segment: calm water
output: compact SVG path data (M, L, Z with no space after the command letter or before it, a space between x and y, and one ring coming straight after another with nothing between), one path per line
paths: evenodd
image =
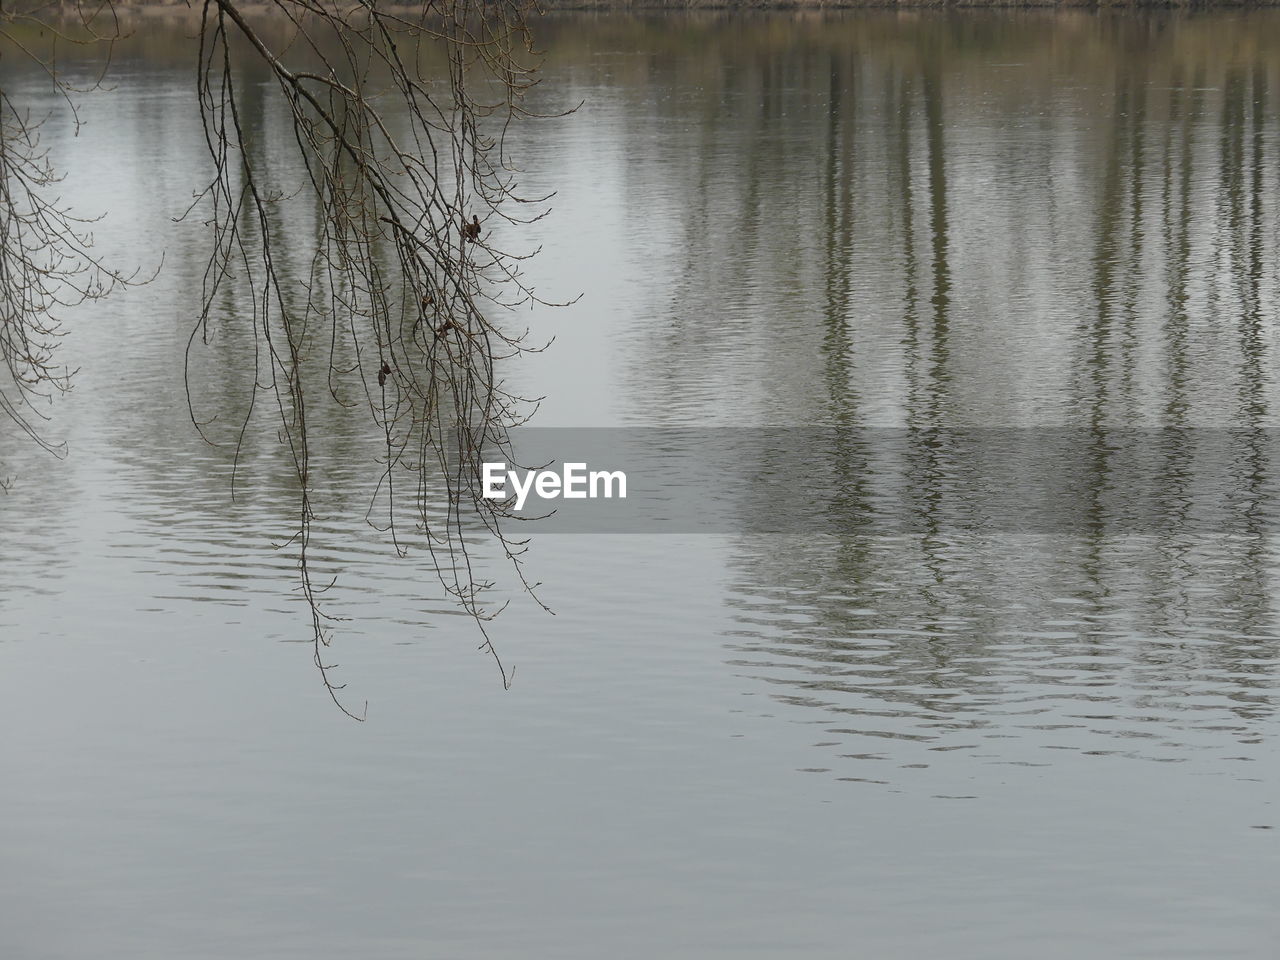
M295 586L289 464L267 424L250 434L241 498L230 501L228 451L199 443L186 416L181 362L203 267L199 224L174 224L204 169L184 34L155 27L128 45L78 140L56 120L45 138L70 167L64 194L87 213L110 212L97 237L124 261L165 264L158 282L76 315L63 356L81 370L74 393L52 407L51 434L70 443L65 462L38 454L0 423L0 460L15 486L0 502L0 954L16 958L567 958L638 957L1273 958L1280 949L1280 813L1276 805L1280 544L1266 503L1192 536L1177 521L1130 533L964 532L920 506L921 529L899 536L606 534L536 536L528 563L556 617L519 598L496 623L495 640L517 674L509 693L418 555L405 562L361 519L378 477L357 420L325 412L326 500L316 533L340 623L332 657L369 722L355 725L332 707L310 662L309 629ZM577 306L532 317L556 346L508 374L546 398L540 426L1005 428L1082 430L1108 452L1123 428L1192 427L1228 436L1236 492L1268 492L1277 417L1276 309L1280 304L1280 16L868 15L845 17L561 18L547 24L546 108L586 102L578 115L525 130L519 150L532 184L561 191L531 272L547 295L585 295ZM234 303L194 374L203 411L247 398ZM925 442L917 469L944 491L962 452ZM1175 443L1160 467L1175 487L1205 468ZM1122 502L1103 469L1090 482L1103 512ZM8 74L5 89L48 100L34 78ZM850 455L836 441L815 466L837 471ZM252 116L269 135L282 119L268 100ZM853 485L832 497L834 514L857 497Z

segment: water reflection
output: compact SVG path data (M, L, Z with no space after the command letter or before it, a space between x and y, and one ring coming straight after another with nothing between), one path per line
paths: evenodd
M0 500L0 636L4 753L5 934L21 956L214 956L414 956L595 958L618 950L663 957L849 956L1057 957L1107 955L1267 956L1275 931L1273 797L1279 627L1273 481L1277 204L1277 15L893 14L839 16L550 18L546 112L588 99L579 116L513 134L512 150L558 198L530 274L558 298L588 289L580 305L531 318L559 341L511 380L549 398L537 425L694 427L694 442L653 452L673 458L698 450L697 432L728 424L781 426L776 443L758 439L758 476L811 435L810 469L835 487L796 536L536 536L529 564L559 616L513 607L495 625L520 673L507 693L472 647L474 636L362 520L381 469L348 407L316 404L317 562L340 576L330 609L347 617L334 649L371 723L349 724L318 691L306 650L264 641L305 638L289 552L271 547L292 532L295 476L268 418L249 425L236 500L230 500L231 451L201 444L187 419L182 360L204 263L200 224L174 225L202 162L183 31L143 31L119 48L119 89L90 115L65 192L85 212L126 211L97 230L117 250L167 249L161 281L78 319L66 355L82 374L51 428L72 445L65 464L40 461L0 424L0 473L17 481ZM1044 475L1047 506L1080 521L1078 530L968 529L975 479L1002 476L971 441L982 429L1043 444L1052 424L1080 451L1073 475ZM216 334L197 344L197 413L218 441L236 435L255 376L243 305L228 288ZM252 93L244 103L264 159L280 119ZM831 535L881 514L903 519L898 535Z
M830 750L844 761L882 760L886 768L928 765L942 752L965 751L991 764L1052 763L1054 749L1186 763L1204 749L1203 762L1261 759L1258 746L1274 722L1277 633L1272 591L1276 561L1273 543L1253 538L1151 539L1064 542L1061 538L920 538L813 539L764 549L741 545L732 603L740 623L733 635L734 668L763 680L783 702L821 709ZM858 761L846 768L830 756L838 775L898 781L891 771L869 771Z
M1267 110L1276 67L1266 53L1278 18L1101 20L1090 17L975 17L956 21L874 15L817 22L687 19L683 36L642 20L552 21L549 28L569 97L593 95L594 153L621 158L621 205L562 222L560 242L575 250L601 231L644 255L657 282L615 294L636 321L610 324L626 422L800 424L824 429L806 467L834 491L817 509L834 531L880 515L904 519L904 535L740 540L732 566L733 661L788 703L839 715L840 750L874 736L903 740L903 765L958 746L1006 754L963 737L981 726L995 743L1061 723L1079 750L1166 757L1191 744L1231 753L1270 712L1274 662L1272 456L1277 208L1277 123ZM291 536L296 479L266 416L240 434L258 371L242 302L229 284L217 327L194 343L195 416L221 448L192 443L179 357L190 328L117 315L135 347L118 371L85 369L80 391L112 396L110 410L72 406L71 435L94 474L60 473L60 503L84 502L89 485L109 490L118 507L99 547L104 559L174 583L152 588L157 606L211 600L291 612L279 599L294 559L274 546ZM152 76L151 111L138 114L136 97L105 101L103 168L79 184L97 201L105 180L137 218L103 234L128 246L140 230L168 250L158 298L177 316L192 316L204 260L200 232L169 222L181 205L136 178L135 148L151 143L157 170L201 169L199 133L168 55L144 32L123 53L124 76ZM315 405L319 568L342 577L350 610L375 610L385 590L400 594L393 621L451 609L390 563L390 545L350 518L379 497L380 469L356 411L338 402ZM1019 451L978 453L955 428L1044 425L1074 429L1071 477L1038 473L1046 503L1062 502L1077 536L963 533L982 507L974 478L1002 476L1016 489ZM242 105L251 148L266 167L282 119L252 82ZM783 438L753 450L762 490L796 457ZM9 542L35 553L42 525L11 520ZM1219 533L1191 539L1178 531L1205 517L1207 489ZM1119 535L1112 525L1141 502L1158 511ZM1112 718L1089 725L1070 712L1088 701ZM867 426L899 429L890 458ZM1133 425L1163 428L1134 454ZM1231 426L1206 446L1184 431ZM11 494L8 516L39 515ZM39 550L48 583L60 555ZM89 351L112 352L106 329ZM283 186L301 172L273 168Z
M27 632L45 617L39 605L88 572L92 591L122 596L132 589L142 591L143 612L192 616L190 603L247 609L262 637L307 641L298 628L303 599L295 593L298 476L268 404L253 403L254 385L269 376L257 351L251 293L243 276L224 284L213 324L193 331L209 253L199 215L180 220L209 165L187 71L171 64L182 38L144 28L123 45L116 91L89 100L87 127L77 136L48 90L19 73L27 103L54 114L45 132L53 157L69 164L63 194L80 212L109 215L94 230L100 248L150 269L163 258L163 268L152 283L74 315L67 362L80 368L73 393L52 408L51 432L69 441L72 457L58 465L30 446L7 420L0 418L0 478L14 477L11 491L0 500L6 549L0 560L8 589L0 592L0 629ZM342 382L310 411L317 424L313 461L317 508L314 558L319 578L344 577L332 596L355 616L350 633L377 628L376 618L416 625L457 614L423 564L396 566L392 546L361 519L380 487L379 446L366 435L363 411L350 403L357 384ZM249 143L276 183L294 191L303 171L278 161L271 142L287 119L257 83L247 82L241 112ZM283 247L279 259L295 277L310 267L301 245ZM293 205L288 230L315 231L304 207Z
M742 538L733 561L731 668L764 682L775 699L822 716L834 776L900 782L886 767L921 767L956 749L995 763L1051 763L1054 749L1184 762L1200 748L1219 761L1254 760L1274 710L1278 623L1271 597L1278 567L1267 499L1276 488L1267 428L1274 427L1278 133L1267 95L1277 69L1266 44L1276 20L1058 18L1051 39L1037 16L947 22L876 16L816 25L798 50L740 23L691 23L702 57L671 53L664 72L628 76L634 142L660 141L660 153L631 150L628 219L654 226L654 247L675 249L649 311L621 352L636 420L822 425L832 442L814 453L811 475L831 478L830 525L843 529L884 507L883 468L864 428L871 423L906 429L904 475L918 493L911 537ZM1060 487L1084 535L972 537L956 532L968 484L985 469L950 428L1038 425L1080 429L1089 438L1072 464L1081 482ZM1212 474L1226 475L1221 502L1234 518L1228 535L1180 536L1199 510L1196 491ZM1151 492L1161 501L1160 529L1118 537L1106 525ZM1135 469L1134 425L1166 430ZM761 480L783 459L775 449L756 450ZM1231 427L1205 448L1185 431ZM1232 56L1213 55L1230 34Z

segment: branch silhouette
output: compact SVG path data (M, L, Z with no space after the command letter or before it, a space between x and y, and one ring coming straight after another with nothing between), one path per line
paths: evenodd
M537 595L522 566L527 540L507 536L508 504L483 498L481 463L497 455L513 463L509 432L537 411L538 398L513 394L498 372L505 360L546 348L510 322L515 308L544 302L524 277L523 264L535 251L509 251L501 238L547 214L549 196L523 196L507 142L514 122L536 116L523 106L541 64L527 21L538 9L528 0L431 0L421 4L280 0L252 5L229 0L206 0L198 8L196 81L203 134L212 170L184 217L208 227L208 259L185 362L189 416L202 438L216 444L200 414L196 369L203 360L199 347L229 325L247 333L253 349L252 395L238 419L231 495L249 422L266 405L296 476L295 532L288 542L297 550L300 588L309 610L315 664L335 705L359 721L366 713L348 706L327 653L338 618L328 613L314 567L316 401L327 398L367 413L367 432L378 438L380 481L366 517L405 555L407 516L424 541L436 579L478 626L481 650L491 657L506 688L513 678L491 638L489 622L505 607L487 602L494 583L478 574L472 542L479 531L498 544L524 590ZM1 348L21 397L64 388L71 374L52 365L59 328L50 307L104 294L133 279L111 272L91 256L82 226L41 191L55 180L26 125L5 114L5 199L0 295L22 307L5 311ZM110 2L83 8L78 29L88 41L109 43L120 34ZM270 108L282 118L269 139L255 122ZM307 209L306 229L291 229L287 209ZM276 180L281 168L297 172L300 186L284 189ZM49 7L23 14L26 22L53 22ZM55 62L45 60L51 79L60 84ZM105 17L115 32L90 29Z

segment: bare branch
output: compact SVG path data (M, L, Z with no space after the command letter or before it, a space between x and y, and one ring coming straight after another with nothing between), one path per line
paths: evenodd
M355 374L381 454L381 477L367 516L401 554L407 552L400 507L409 503L438 581L473 619L505 685L512 679L485 626L501 609L485 602L491 583L477 575L467 537L484 531L500 545L524 589L534 593L520 566L525 543L509 539L502 528L508 505L482 497L481 463L499 452L511 461L508 430L531 416L537 401L510 393L498 373L499 362L542 347L501 323L512 307L540 302L519 269L529 254L504 251L492 228L537 219L509 214L508 207L546 199L521 197L506 147L509 125L523 115L521 97L535 83L538 61L525 18L536 8L522 0L474 3L455 0L389 7L372 2L344 5L314 0L275 0L271 11L292 27L285 41L274 41L236 0L207 0L202 8L198 83L205 138L215 171L198 202L214 231L203 302L187 357L219 321L220 293L233 275L251 291L256 376L236 447L261 395L272 404L298 480L297 535L302 591L311 609L316 664L332 697L343 707L322 652L331 639L309 562L314 512L309 404L324 393L345 404L339 385ZM269 152L245 120L243 78L248 67L266 71L271 95L292 126L291 162L305 173L302 192L283 190L268 175L286 160ZM318 211L315 231L284 235L282 207L305 202ZM301 249L310 264L299 296L295 263ZM201 430L205 422L197 415L188 380L193 423ZM372 520L375 503L385 504L381 522ZM411 495L400 490L405 477L414 478Z

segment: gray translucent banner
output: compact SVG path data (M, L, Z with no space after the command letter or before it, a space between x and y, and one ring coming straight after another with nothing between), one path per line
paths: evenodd
M511 457L494 449L486 460L554 470L558 479L543 482L544 493L562 481L565 464L583 464L576 488L588 493L590 472L625 473L626 498L620 498L615 476L611 498L598 479L594 497L539 496L535 485L517 516L543 518L527 532L644 533L822 533L880 535L986 532L1083 534L1263 533L1280 517L1280 429L1139 429L1029 428L991 429L769 428L675 429L671 428L565 429L525 428L512 433Z

